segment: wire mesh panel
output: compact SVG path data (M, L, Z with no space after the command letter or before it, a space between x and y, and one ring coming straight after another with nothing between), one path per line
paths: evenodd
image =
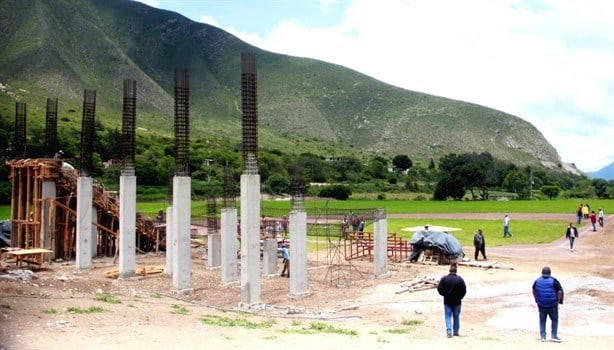
M46 118L45 139L45 156L49 158L53 157L58 150L59 150L57 138L57 118L58 100L56 97L55 99L47 98Z
M188 70L183 68L177 68L175 71L175 176L189 176L189 135L190 131L189 126L189 79Z
M136 80L124 79L124 86L123 108L122 125L122 139L121 146L122 166L121 175L132 176L135 174L135 136L136 114Z
M93 171L93 159L92 159L95 134L95 120L96 98L96 90L86 90L84 91L83 114L82 121L81 144L81 150L79 166L79 172L80 176L90 176Z

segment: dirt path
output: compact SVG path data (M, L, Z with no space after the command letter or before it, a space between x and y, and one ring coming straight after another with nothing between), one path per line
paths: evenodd
M104 272L114 267L111 258L95 259L93 269L81 272L75 270L74 262L58 263L35 273L38 278L28 281L15 281L0 277L0 349L287 349L396 349L412 347L441 348L445 347L502 349L517 348L601 349L610 347L614 340L612 315L614 310L614 220L608 219L605 228L597 232L583 231L576 243L576 251L570 252L564 240L541 245L493 247L488 249L489 261L496 261L509 269L489 269L461 266L459 273L467 281L468 293L463 303L461 336L448 339L444 336L442 299L434 289L398 294L404 282L420 276L438 278L445 274L449 267L391 262L386 278L372 279L372 263L365 261L342 266L311 268L309 272L310 296L300 299L290 298L287 278L262 279L262 309L236 310L240 297L240 285L220 286L219 271L206 269L202 250L193 249L192 269L193 293L177 296L170 293L171 279L163 274L129 281L121 281L104 277ZM561 281L566 292L565 304L561 308L560 334L564 342L539 344L537 311L530 291L531 285L545 264L552 267L553 275ZM139 266L164 264L164 256L142 255L137 258ZM112 296L121 302L116 304L95 300L96 295ZM103 308L101 312L83 314L68 310L85 310L93 307ZM326 333L321 324L335 326L336 333ZM214 320L214 325L204 324L203 319Z

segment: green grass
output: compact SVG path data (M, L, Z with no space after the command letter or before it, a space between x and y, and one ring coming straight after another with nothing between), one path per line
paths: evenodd
M174 314L185 315L189 314L189 310L186 308L185 307L174 304L171 306L172 310L171 313Z
M512 220L510 226L510 230L513 234L513 238L503 238L503 233L502 220L440 219L427 220L432 225L460 228L462 230L451 232L459 241L464 246L473 246L473 237L478 228L482 229L485 237L487 246L499 246L509 244L530 244L549 243L563 236L567 227L568 221L564 220L514 220L512 215ZM425 219L387 219L388 232L393 232L406 239L410 239L414 232L404 231L401 229L416 226L420 226L425 224ZM372 231L372 227L367 227L366 231ZM586 225L582 224L579 229Z
M94 300L100 301L112 304L118 304L122 302L114 296L109 294L103 293L98 293L94 298Z
M100 307L96 306L93 306L86 309L84 309L77 307L69 307L67 310L68 312L78 314L86 314L99 313L104 311L104 309Z
M223 317L211 315L205 315L199 318L203 324L208 325L224 327L240 327L248 329L268 329L277 322L273 319L268 319L262 322L254 322L250 321L245 318L237 317L238 318Z
M57 310L52 308L53 309L47 309L43 311L46 314L58 314L58 311Z
M296 329L291 329L285 328L279 331L283 333L300 334L319 334L321 333L336 334L352 336L358 336L358 331L341 328L338 328L332 325L326 323L320 322L311 322L308 327L304 328Z

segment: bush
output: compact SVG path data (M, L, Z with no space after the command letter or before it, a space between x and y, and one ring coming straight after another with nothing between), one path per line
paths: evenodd
M333 198L339 200L347 200L352 193L349 187L342 185L334 185L321 188L318 194L319 197L326 197Z

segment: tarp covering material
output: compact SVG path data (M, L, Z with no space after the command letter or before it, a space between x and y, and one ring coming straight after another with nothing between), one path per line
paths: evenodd
M465 255L463 254L461 245L457 239L446 231L431 231L421 230L414 233L409 243L412 244L412 253L410 254L409 261L416 261L422 251L428 248L433 247L439 248L447 259L453 260Z
M432 225L428 225L429 232L430 231L445 231L447 232L458 231L462 230L460 228L448 227L444 226ZM425 230L425 226L418 226L403 228L400 230L405 231L414 232L418 231Z
M3 247L10 246L10 236L11 224L10 220L4 220L0 221L0 247Z

